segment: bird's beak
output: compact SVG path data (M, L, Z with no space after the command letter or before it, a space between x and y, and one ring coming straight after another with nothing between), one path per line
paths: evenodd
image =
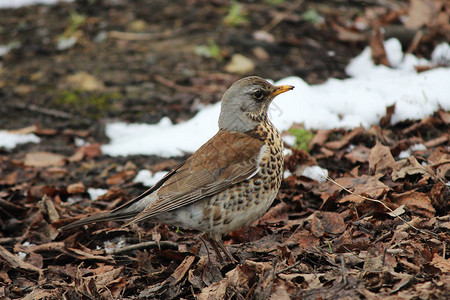
M291 90L294 89L294 86L286 85L282 85L280 86L275 86L276 89L272 92L270 96L274 97L280 94Z

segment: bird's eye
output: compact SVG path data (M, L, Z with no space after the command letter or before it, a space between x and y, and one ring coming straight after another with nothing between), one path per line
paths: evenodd
M258 91L254 92L254 98L257 100L261 100L263 98L264 94L261 90L256 90Z

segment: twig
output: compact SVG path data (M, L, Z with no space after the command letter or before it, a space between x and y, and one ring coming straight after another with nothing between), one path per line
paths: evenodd
M295 267L301 263L301 260L296 261L294 264L293 264L287 267L276 272L276 275L280 274L291 269Z
M167 33L139 33L129 32L113 31L109 31L108 35L110 38L114 38L118 39L135 41L144 40L152 40L167 37Z
M382 201L380 200L370 198L357 194L356 194L340 184L333 179L331 177L327 176L320 175L341 188L345 191L362 199L378 203L380 204L388 210L390 211L390 213L401 220L410 227L421 233L429 234L435 237L438 237L438 235L432 232L426 231L418 228L413 225L397 214Z
M41 107L33 104L27 104L20 101L16 99L13 103L7 103L6 105L24 110L28 110L29 111L62 119L71 119L75 118L72 114L67 113L63 111ZM90 121L89 120L85 118L81 118L81 119L85 121ZM80 118L78 116L77 119L80 119Z

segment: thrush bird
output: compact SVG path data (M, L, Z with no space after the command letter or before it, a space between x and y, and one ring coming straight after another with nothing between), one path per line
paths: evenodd
M223 94L221 105L221 110L218 123L219 131L189 158L175 168L150 189L129 202L111 211L94 215L77 221L61 228L67 230L90 223L111 220L129 220L125 225L143 221L159 222L171 225L198 230L205 233L217 255L219 260L223 261L219 247L230 261L236 261L221 241L222 236L240 228L251 224L266 212L273 202L279 189L283 175L283 146L280 134L268 118L268 108L275 96L295 88L287 85L275 86L259 77L251 76L237 81Z

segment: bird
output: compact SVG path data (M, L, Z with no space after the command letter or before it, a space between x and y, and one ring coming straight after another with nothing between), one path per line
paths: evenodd
M294 86L286 85L276 86L257 76L249 76L234 82L223 95L218 123L219 131L187 159L168 173L152 187L135 198L119 207L107 212L100 213L84 218L62 227L61 230L69 230L91 223L113 220L126 221L125 226L144 221L156 222L199 231L204 233L220 261L224 261L219 249L223 252L228 260L237 262L222 241L222 237L231 232L250 225L264 214L272 204L279 190L283 176L283 166L284 162L283 145L280 133L268 118L269 106L277 95L292 90Z

